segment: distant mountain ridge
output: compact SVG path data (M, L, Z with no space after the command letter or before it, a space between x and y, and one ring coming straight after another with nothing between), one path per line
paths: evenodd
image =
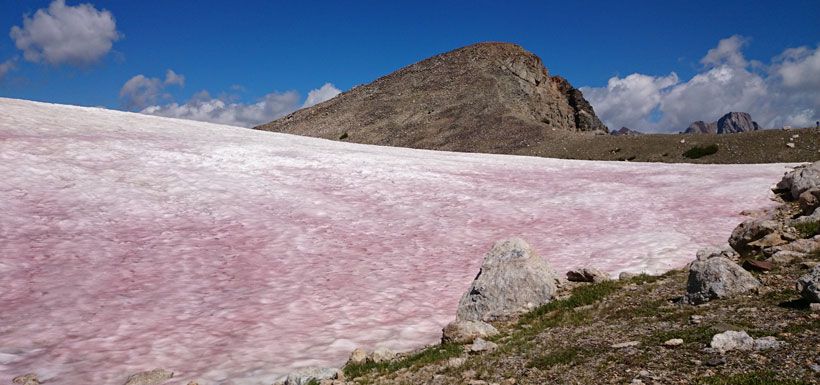
M371 144L428 149L471 152L512 153L545 141L555 131L607 133L608 129L598 118L582 93L562 77L549 75L540 58L517 45L506 43L478 43L429 58L401 69L365 85L354 88L318 105L295 112L256 129Z
M749 113L743 112L730 112L722 116L717 122L706 123L702 121L695 121L683 132L687 134L698 133L719 134L756 131L761 129L757 122L753 121Z

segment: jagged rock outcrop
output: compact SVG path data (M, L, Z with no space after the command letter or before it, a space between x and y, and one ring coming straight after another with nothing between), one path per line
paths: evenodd
M487 321L502 320L533 309L552 300L556 293L558 277L547 261L536 254L526 242L518 238L514 238L497 242L486 256L479 272L467 292L462 296L457 309L457 321Z
M643 135L643 133L639 131L633 130L627 127L622 127L619 129L611 132L611 135L617 136L632 135Z
M719 134L755 131L760 129L759 125L753 121L749 113L741 112L730 112L719 119L717 123L717 133Z
M776 246L773 242L772 237L777 238L782 226L778 221L767 218L757 218L744 221L735 228L730 236L728 243L732 248L743 256L748 256L758 252L765 247Z
M721 134L756 131L760 129L759 124L753 121L750 114L745 112L730 112L721 117L718 121L709 123L702 121L694 122L683 132L687 134L696 134L700 133L711 134Z
M705 249L698 252L697 259L689 264L689 274L687 284L687 293L684 299L688 302L694 304L701 304L714 299L723 298L750 291L763 285L753 275L731 260L733 251L711 249Z
M356 87L318 105L297 111L270 123L255 127L257 129L362 143L428 149L474 152L511 153L544 140L554 130L594 132L603 133L608 131L580 92L563 78L550 76L541 59L517 45L505 43L479 43L435 56L401 69L366 85Z

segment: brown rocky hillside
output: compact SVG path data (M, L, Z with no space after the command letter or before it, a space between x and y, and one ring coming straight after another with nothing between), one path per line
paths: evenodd
M571 132L607 132L607 127L596 117L592 108L579 91L563 78L549 75L540 58L517 45L505 43L479 43L432 57L394 72L369 84L354 88L324 103L298 111L256 129L370 144L469 152L512 153L544 141L552 131Z

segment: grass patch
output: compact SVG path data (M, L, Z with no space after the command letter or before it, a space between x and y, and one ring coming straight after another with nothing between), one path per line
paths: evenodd
M615 281L607 281L599 283L581 286L574 288L570 297L550 302L537 308L532 311L521 316L519 323L524 324L532 323L534 321L553 311L568 310L578 307L592 304L601 300L616 290L620 285Z
M685 157L691 159L695 159L710 155L717 153L719 148L717 144L714 144L706 146L697 146L699 145L694 146L682 154Z
M559 350L535 357L530 359L527 366L531 368L536 368L544 370L556 365L565 364L570 364L576 361L576 358L580 355L584 355L586 351L574 347Z
M344 366L343 370L346 377L352 378L356 378L372 372L384 373L397 371L401 369L408 368L418 365L422 366L461 355L463 348L460 344L450 343L446 343L440 345L432 346L412 355L394 361L378 363L368 362L361 364L349 364Z
M668 330L652 334L644 339L644 343L647 345L659 345L671 339L679 338L683 340L685 344L694 343L706 344L710 342L713 335L719 333L709 326L698 326L689 328L677 330Z
M820 234L820 221L815 221L813 222L807 222L794 224L793 226L798 232L801 237L806 238L812 237L815 235Z
M707 377L699 380L696 384L703 385L805 385L809 384L803 380L777 379L776 374L770 371L763 372L753 372L729 375L719 375Z

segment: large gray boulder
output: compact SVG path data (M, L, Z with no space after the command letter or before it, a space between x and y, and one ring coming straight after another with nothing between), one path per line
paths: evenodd
M753 254L761 250L765 246L753 243L761 240L770 235L781 231L781 224L774 220L762 218L747 220L738 225L733 231L728 241L729 245L741 255L746 256Z
M558 278L555 272L545 260L536 254L524 240L516 238L497 242L486 256L479 272L468 290L462 297L459 303L456 317L457 321L490 321L506 319L551 301L557 292L556 282Z
M799 198L801 194L815 187L820 187L820 160L811 164L796 167L793 171L786 173L775 188L780 191L785 191L789 193L788 198L793 200Z
M805 299L811 302L820 302L820 265L813 268L809 273L799 278L797 282L797 289Z
M723 251L711 249L706 249L698 252L697 259L689 264L689 274L687 284L687 293L684 298L688 302L694 304L704 303L714 299L723 298L750 291L762 285L753 275L734 262L729 257L730 251Z

